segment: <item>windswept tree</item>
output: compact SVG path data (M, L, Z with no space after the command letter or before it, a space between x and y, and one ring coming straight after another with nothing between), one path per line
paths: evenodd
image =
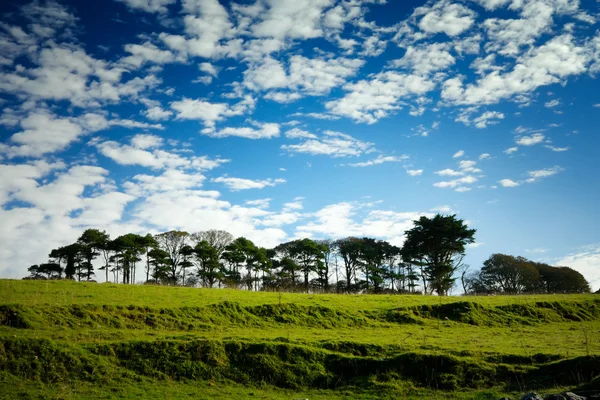
M135 283L136 271L137 262L141 261L141 255L146 254L145 238L139 234L128 233L115 239L111 247L116 251L120 258L121 264L121 268L123 272L123 283Z
M168 283L170 274L169 263L169 254L165 251L157 247L150 249L147 253L147 267L152 269L151 275L156 283ZM147 277L146 281L149 281L149 278Z
M224 277L221 267L218 251L204 239L193 248L193 253L197 261L198 268L196 274L201 281L203 286L211 288Z
M150 280L151 266L151 262L150 264L151 259L149 254L151 250L158 248L158 243L152 235L148 233L140 239L140 244L145 250L146 265L145 269L146 277L146 282Z
M254 279L252 275L254 267L256 253L258 249L252 241L243 237L239 237L227 246L222 256L223 259L229 264L230 268L227 274L228 285L236 287L243 282L250 291L252 289ZM246 275L242 276L241 268L246 268Z
M176 284L178 275L180 271L180 263L183 259L182 249L186 246L189 236L187 232L173 230L173 231L166 232L155 235L155 238L160 248L169 254L169 279L172 284Z
M60 265L64 262L65 264L64 272L67 279L74 279L77 274L79 264L80 260L81 244L75 243L70 245L61 247L51 250L49 257L54 260Z
M454 283L453 275L456 269L456 259L465 253L466 245L474 242L475 229L468 229L463 220L457 219L455 215L445 216L438 214L432 218L422 217L414 222L414 228L405 232L406 238L402 252L402 258L406 262L422 266L425 275L432 290L441 296L447 295Z
M84 267L86 272L84 273L88 281L94 274L93 260L102 253L99 252L104 248L108 249L109 236L105 231L101 231L97 229L86 229L78 239L77 242L81 247L81 254L85 261ZM106 269L106 278L108 282L108 269Z
M349 237L344 239L340 239L335 242L338 253L342 259L344 264L345 280L345 291L348 292L356 291L357 288L355 283L357 270L361 264L361 250L362 244L361 239L354 237Z
M332 265L335 265L336 262L335 243L332 239L324 239L315 241L321 246L322 254L322 264L317 271L319 285L323 288L324 292L329 290L329 277L330 279ZM337 267L336 272L337 274Z
M304 238L280 244L280 245L275 248L276 251L284 255L284 258L289 258L293 260L295 264L299 266L300 272L302 272L304 280L303 281L304 290L308 292L309 288L310 274L318 272L319 262L323 258L324 246L313 240L306 238ZM292 277L295 281L295 271L292 271Z
M37 265L33 265L28 268L30 275L27 279L61 279L63 270L59 264L55 262L50 262L48 263L44 263Z

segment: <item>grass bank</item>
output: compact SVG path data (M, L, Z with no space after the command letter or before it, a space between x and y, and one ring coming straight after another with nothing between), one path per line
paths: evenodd
M54 281L4 281L0 281L0 392L13 397L47 395L59 398L136 397L140 392L155 393L155 397L188 398L200 390L210 398L380 398L384 396L478 398L495 398L501 394L533 390L544 391L596 385L600 372L600 297L593 295L462 297L351 295L316 295L101 284Z

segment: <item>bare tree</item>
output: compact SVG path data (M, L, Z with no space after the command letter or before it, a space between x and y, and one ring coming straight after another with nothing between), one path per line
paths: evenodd
M187 232L177 231L170 231L156 235L155 238L160 248L169 254L169 263L168 267L169 271L169 279L174 285L177 281L177 275L180 264L183 258L182 249L186 246L189 235Z
M218 258L220 257L225 250L228 245L232 243L235 239L233 235L226 231L222 230L213 230L202 231L191 234L191 238L195 245L203 241L205 241L217 251Z

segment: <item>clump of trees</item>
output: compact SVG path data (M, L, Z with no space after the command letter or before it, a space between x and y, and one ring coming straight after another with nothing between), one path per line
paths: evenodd
M127 234L111 239L108 233L95 229L86 229L74 244L51 250L49 263L31 266L29 279L59 279L94 280L96 271L103 273L107 282L134 284L139 271L144 276L143 283L213 288L223 287L253 290L353 293L418 293L447 295L455 283L457 271L463 267L462 261L467 244L474 242L475 231L454 215L444 216L438 214L432 218L422 217L414 222L414 227L406 232L406 240L402 249L384 240L366 237L349 237L336 240L314 240L306 238L289 241L270 249L261 247L244 237L236 238L226 231L212 230L190 233L176 230L152 235ZM480 293L483 277L467 276L462 273L463 286L468 283L470 292Z
M475 294L513 294L536 293L590 293L590 287L588 283L580 273L568 267L557 267L542 263L532 261L525 258L502 254L492 254L483 264L482 269L463 278L464 289L466 293Z

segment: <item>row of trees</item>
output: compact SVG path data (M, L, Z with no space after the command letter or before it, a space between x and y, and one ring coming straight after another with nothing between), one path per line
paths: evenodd
M461 279L465 293L480 294L512 294L535 293L590 293L590 285L580 273L568 267L555 267L547 264L532 261L525 258L502 254L492 254L483 264L481 270L468 274L467 270L463 269Z
M105 232L94 229L85 230L75 243L50 251L50 262L29 267L30 279L58 279L64 276L68 279L91 280L95 277L94 263L100 264L96 270L104 272L105 280L127 284L134 283L140 267L147 283L190 286L242 288L248 290L279 290L312 292L379 293L385 292L446 294L454 287L456 271L464 267L462 262L467 244L474 242L475 230L468 227L453 215L445 216L438 214L432 218L422 217L414 223L414 227L406 232L406 240L402 249L384 240L365 237L349 237L337 240L314 240L306 238L289 241L270 249L261 247L244 237L236 238L224 230L211 230L194 233L171 231L153 235L126 234L113 239ZM462 273L463 288L467 285L470 292L491 292L482 290L484 279Z

